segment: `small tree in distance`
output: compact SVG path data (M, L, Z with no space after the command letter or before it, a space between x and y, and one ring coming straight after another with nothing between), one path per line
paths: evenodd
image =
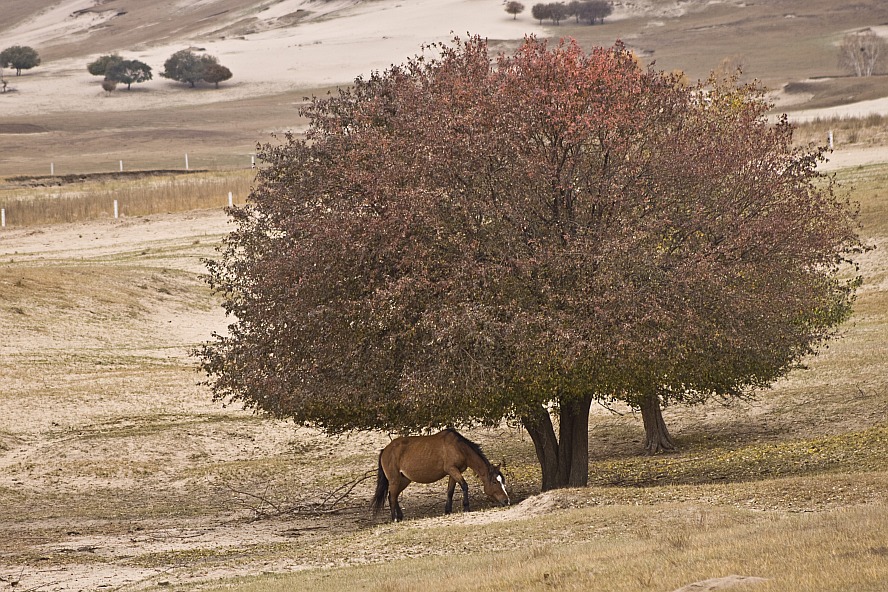
M188 83L193 89L198 82L203 81L213 83L218 89L218 83L231 78L231 73L229 69L219 64L216 57L209 55L199 56L192 51L186 49L174 53L164 64L164 69L160 74L160 76L181 82Z
M87 65L87 69L89 73L95 76L105 76L109 69L123 61L123 59L120 55L116 54L103 55Z
M20 76L22 70L34 68L40 64L41 60L37 51L30 47L16 45L5 49L0 54L0 67L10 67L16 69L16 75Z
M594 25L596 20L603 24L604 19L612 14L613 9L611 4L604 0L593 0L586 2L582 2L580 8L582 18L588 19L590 24Z
M138 60L123 60L116 63L107 70L105 76L106 80L111 80L127 85L127 90L131 90L131 84L144 82L152 79L152 68L145 63Z
M593 26L597 21L603 23L604 19L611 14L613 9L611 4L605 0L591 0L581 1L575 0L567 4L560 2L533 5L532 15L542 24L543 19L550 19L557 26L563 18L573 16L577 22L586 21Z
M513 0L507 3L505 9L506 12L513 15L513 20L517 19L517 15L525 10L525 6L521 3Z
M549 15L551 19L555 25L559 25L561 20L563 20L568 14L568 7L562 2L557 2L549 5Z
M888 42L870 30L857 33L850 33L844 37L839 50L839 66L858 77L868 77L883 69L884 64L888 62Z
M203 67L200 58L193 51L185 49L174 53L164 62L164 69L160 74L160 76L188 84L193 88L197 82L202 79Z
M541 25L544 19L550 18L551 14L551 5L539 3L534 5L531 10L532 16L539 21Z
M232 77L232 72L226 67L214 61L204 65L203 81L214 84L215 88L219 88L219 83L228 80Z

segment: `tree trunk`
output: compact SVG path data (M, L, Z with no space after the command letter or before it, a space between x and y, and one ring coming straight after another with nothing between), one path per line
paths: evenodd
M645 432L645 437L644 448L648 454L655 454L666 451L670 451L675 449L675 445L663 419L662 413L658 396L655 394L647 394L641 399L640 404L641 411Z
M560 410L560 437L559 473L562 477L561 486L574 487L582 487L588 485L588 432L591 398L585 398L562 406Z
M559 414L559 430L560 442L556 434L550 415L542 406L536 411L521 417L522 423L533 441L542 472L541 491L565 487L579 487L588 485L588 427L591 398L581 400L562 405Z
M559 447L552 422L549 414L541 405L534 413L522 416L522 423L533 441L542 472L542 478L541 491L547 491L559 487L559 461Z

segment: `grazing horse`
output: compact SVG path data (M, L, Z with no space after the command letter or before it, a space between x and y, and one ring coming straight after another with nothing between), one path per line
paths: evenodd
M433 435L400 437L388 444L379 455L376 492L371 505L374 515L382 509L387 495L393 522L403 520L403 514L398 502L398 496L411 482L432 483L449 475L445 514L451 514L455 487L458 482L463 492L463 511L469 511L468 485L461 473L470 467L482 481L485 493L494 501L504 506L510 503L503 476L499 467L490 463L483 453L479 445L467 439L451 427Z

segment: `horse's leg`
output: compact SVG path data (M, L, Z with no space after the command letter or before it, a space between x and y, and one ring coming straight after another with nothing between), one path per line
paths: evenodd
M463 493L463 512L469 512L469 506L468 485L458 468L454 467L448 471L450 478L450 483L454 484L454 490L455 488L455 483L459 484Z
M451 476L449 479L447 491L447 499L445 507L445 514L452 514L453 498L454 494L456 485L456 480Z
M391 479L389 487L389 503L393 522L397 522L403 520L403 512L398 502L398 498L401 492L409 485L411 481L401 474L399 474L399 480Z

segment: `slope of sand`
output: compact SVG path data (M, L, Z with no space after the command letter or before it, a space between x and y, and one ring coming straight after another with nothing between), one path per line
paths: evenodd
M133 51L119 50L125 57L142 60L154 68L155 79L133 87L141 91L121 99L118 92L112 100L103 100L104 93L84 67L101 53L52 60L21 77L8 77L11 87L23 91L3 96L4 116L33 116L54 112L94 110L133 110L230 100L303 88L347 84L357 76L384 69L421 52L423 44L476 34L490 39L517 40L529 34L542 34L542 28L526 15L518 20L505 12L501 0L382 0L367 3L339 2L324 3L324 12L316 13L318 3L307 0L285 0L265 10L248 30L260 29L308 7L315 12L312 18L291 27L270 28L232 37L206 39L209 29ZM73 17L72 12L92 6L92 0L69 0L4 34L4 42L39 45L70 36L84 35L94 27L102 24L113 12L90 13ZM173 52L190 47L203 49L231 69L235 77L216 92L181 92L180 84L158 77L164 62Z

